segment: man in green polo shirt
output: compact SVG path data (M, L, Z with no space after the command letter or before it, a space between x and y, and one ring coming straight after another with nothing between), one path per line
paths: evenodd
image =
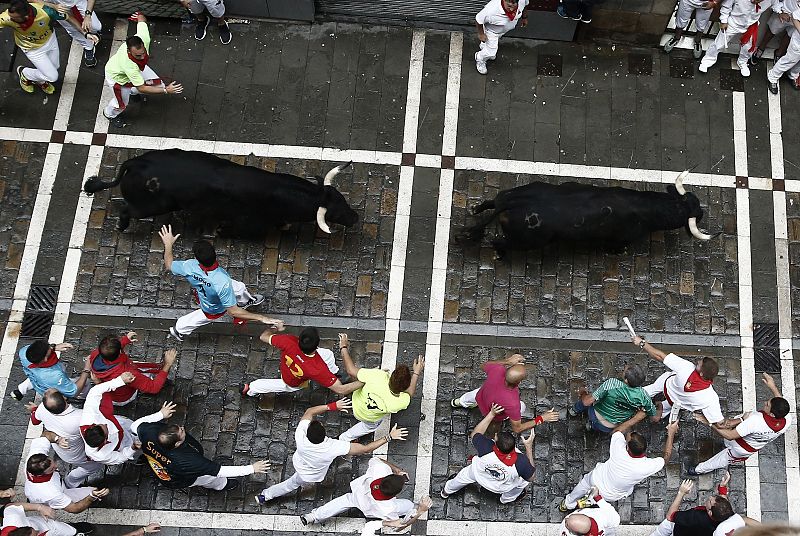
M120 127L125 125L119 116L127 107L131 95L150 94L179 94L183 91L182 85L174 81L167 86L148 65L149 57L150 36L145 16L140 13L136 13L137 31L135 35L127 38L125 44L121 45L115 54L110 57L105 68L106 82L112 90L113 96L103 113L113 126Z
M571 417L586 412L588 416L587 429L592 429L609 434L624 424L627 428L632 426L648 416L653 417L656 413L656 409L651 399L641 386L645 380L645 371L639 364L631 362L626 365L622 374L622 379L612 378L605 381L591 394L582 388L579 394L579 398L568 411Z
M346 334L339 333L339 342L345 370L353 378L365 385L352 393L352 412L359 422L341 434L338 439L345 441L353 441L376 430L387 416L398 412L407 408L415 391L417 382L424 367L424 357L420 355L413 365L413 374L407 365L399 365L392 373L379 369L368 369L355 366L349 352L349 341Z

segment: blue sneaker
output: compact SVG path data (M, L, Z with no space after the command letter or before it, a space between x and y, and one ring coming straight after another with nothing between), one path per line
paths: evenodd
M255 496L256 503L262 506L266 505L267 501L265 497L261 494L259 494Z

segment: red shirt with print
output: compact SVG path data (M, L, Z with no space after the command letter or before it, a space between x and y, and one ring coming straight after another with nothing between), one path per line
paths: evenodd
M286 334L270 336L269 343L281 350L280 369L283 381L290 387L299 387L309 380L313 380L325 387L331 387L338 379L329 369L319 353L315 351L313 355L306 354L300 349L298 336Z

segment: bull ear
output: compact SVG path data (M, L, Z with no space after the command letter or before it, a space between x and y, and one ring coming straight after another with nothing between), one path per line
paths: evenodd
M677 197L681 197L681 196L674 185L671 184L666 187L667 194L668 193L672 196Z

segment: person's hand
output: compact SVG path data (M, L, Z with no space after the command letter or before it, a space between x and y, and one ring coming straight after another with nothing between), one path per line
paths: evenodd
M69 343L64 342L62 343L57 344L54 346L54 350L59 352L71 349L75 348L74 347L73 345Z
M177 357L177 351L175 348L171 348L164 351L163 357L164 363L170 366L174 365L176 361Z
M69 443L68 439L63 437L59 437L58 441L56 443L58 446L64 449L68 449L69 447Z
M679 426L677 421L670 423L666 426L667 434L671 436L673 436L677 433Z
M421 498L418 504L417 509L418 512L424 512L429 510L433 504L432 499L428 496L424 496L426 497Z
M33 402L29 402L25 404L25 407L28 412L33 413L36 409L39 406Z
M166 401L163 405L161 409L159 410L162 415L164 419L168 419L176 412L177 404L170 401Z
M701 413L693 413L693 416L696 421L709 426L709 422L705 416Z
M7 488L9 489L0 490L0 498L4 498L13 499L15 496L15 492L14 488Z
M95 488L91 493L92 497L96 499L101 499L106 496L111 492L108 488Z
M507 366L513 366L519 364L524 364L524 357L520 354L514 354L506 358L505 362Z
M180 234L174 235L172 233L171 225L163 225L160 231L159 230L159 235L165 247L169 247L171 248L176 241L180 236Z
M90 15L85 15L82 22L81 23L81 28L84 33L89 32L92 30L92 16Z
M775 385L774 379L771 375L765 372L763 373L762 374L762 381L768 388L777 390L776 383Z
M423 355L419 355L417 359L414 361L413 368L413 373L415 373L419 376L421 374L424 368L425 362L425 358Z
M100 39L99 35L92 33L86 32L85 35L86 39L90 41L91 43L95 45L99 43Z
M489 411L493 416L495 416L505 411L503 406L494 403L493 402Z
M137 22L147 22L147 18L145 16L142 12L136 12L136 18Z
M531 428L530 431L529 435L526 437L523 436L522 441L525 448L532 448L534 441L535 437L535 433L533 428Z
M346 397L341 399L336 402L336 408L341 411L347 410L352 408L352 402L350 398Z
M632 338L632 342L635 346L639 347L641 343L644 340L639 336L637 335Z
M398 428L397 424L395 424L390 431L389 436L394 440L401 440L405 441L408 431L406 428Z
M751 416L752 412L748 411L742 413L741 417L742 423L745 419L746 420Z
M522 17L520 23L521 27L525 28L528 24L528 20L527 17Z
M133 382L135 380L135 376L132 372L128 371L122 373L119 377L122 379L125 384L129 384Z
M779 18L782 22L787 23L785 22L790 22L791 18L791 14L789 13L781 13L779 14Z
M142 529L145 534L152 533L160 532L161 528L160 524L156 522L148 524L144 527L142 527Z
M55 518L55 510L47 505L43 504L39 504L37 508L37 512L43 517L51 519Z
M339 341L339 345L340 349L343 349L349 347L349 339L347 334L345 333L339 333L338 335Z
M129 342L134 343L138 342L138 334L134 331L129 331L126 335L126 337L131 341Z
M252 464L253 469L255 474L264 474L270 469L271 465L270 461L265 461L257 461Z
M135 450L141 450L142 446L142 443L139 441L134 441L132 445L132 449Z
M265 316L261 316L260 320L263 324L270 325L277 331L283 331L285 328L284 322L282 320L270 318Z
M719 486L723 487L727 487L727 486L730 481L731 477L730 472L726 470L724 475L719 485Z
M480 33L479 31L478 37L480 42L486 42L487 38L485 33Z
M686 479L681 484L679 488L678 493L682 495L686 495L692 491L694 484L692 480Z
M179 83L175 81L174 81L167 85L165 89L168 94L178 94L182 93L183 89L182 85Z
M190 4L188 0L180 0L181 5L185 8L188 9Z
M720 23L720 28L722 31L726 31L728 26L728 24L726 23Z
M539 415L543 420L545 422L555 422L559 420L559 413L552 408L551 409Z

